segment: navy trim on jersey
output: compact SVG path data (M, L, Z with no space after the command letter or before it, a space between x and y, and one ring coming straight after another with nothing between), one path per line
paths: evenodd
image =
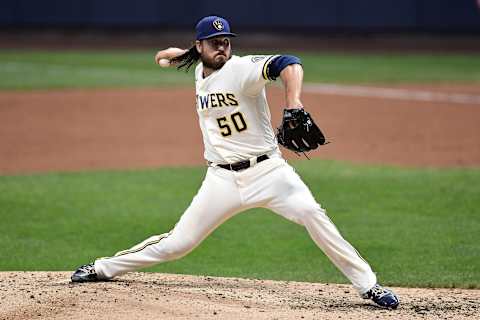
M276 80L276 79L280 74L283 69L289 65L296 64L302 64L300 59L298 57L290 55L283 55L275 57L273 60L270 61L267 71L267 75L269 80Z
M270 56L264 64L264 65L262 69L262 77L266 80L275 80L270 78L269 77L268 75L269 73L268 69L269 70L271 62L276 58L280 56L275 55L271 55L273 56Z

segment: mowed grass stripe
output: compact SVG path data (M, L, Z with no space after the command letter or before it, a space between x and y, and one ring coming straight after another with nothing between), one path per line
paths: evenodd
M372 265L383 284L405 286L480 287L480 249L478 245L480 238L480 169L462 169L440 170L361 166L329 161L312 160L295 162L294 165L342 233ZM2 244L0 251L0 270L70 270L97 257L108 256L137 244L152 235L168 232L174 225L200 187L205 168L166 168L142 171L71 173L0 177L0 240ZM287 221L266 210L255 209L236 216L216 230L212 235L187 257L147 269L149 271L256 278L345 283L347 282L310 239L304 228Z
M8 90L13 89L27 90L32 89L71 88L122 87L155 86L188 85L193 83L193 75L179 72L172 68L160 70L153 60L153 53L147 52L72 52L68 51L48 52L37 51L33 52L25 51L0 51L0 71L4 76L0 81L0 89Z
M38 51L16 50L0 50L0 90L23 90L56 88L107 87L193 85L193 72L187 73L171 68L161 68L152 61L156 48L151 51ZM304 66L306 82L349 83L380 83L384 84L405 83L426 83L441 82L445 83L466 82L480 82L480 55L473 55L382 54L320 54L293 52L301 58ZM279 53L274 50L270 52L248 52L248 54Z

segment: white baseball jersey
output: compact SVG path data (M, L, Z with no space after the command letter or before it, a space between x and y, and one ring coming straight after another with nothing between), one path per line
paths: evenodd
M203 78L203 64L199 62L195 71L196 93L196 102L200 125L202 131L205 148L204 156L206 160L218 164L224 164L233 163L255 157L264 154L280 153L274 131L271 125L271 117L266 97L265 86L268 82L267 69L270 62L277 56L232 56L221 69L217 70L207 77Z
M267 71L270 62L275 56L249 56L243 57L233 56L224 66L204 79L202 63L196 67L197 108L205 146L205 159L218 164L234 163L264 154L275 155L244 170L233 171L216 166L209 166L204 180L197 194L172 231L151 237L127 250L120 251L115 256L97 259L94 267L99 279L110 279L119 275L158 263L175 260L185 255L198 245L222 223L240 212L253 207L267 208L285 218L304 226L314 241L353 284L362 295L376 284L376 276L368 264L341 235L293 168L280 156L274 133L270 123L270 114L265 93L265 85L268 81Z

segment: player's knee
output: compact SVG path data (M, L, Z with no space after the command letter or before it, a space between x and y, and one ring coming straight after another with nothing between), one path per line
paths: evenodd
M313 199L306 198L305 196L298 196L294 194L290 196L287 200L290 209L284 210L283 216L291 221L301 225L305 225L314 215L323 213L323 210L317 202Z
M311 201L313 202L303 202L300 206L299 204L298 212L299 218L302 222L302 224L304 224L308 221L315 218L316 217L325 215L325 211L318 203Z
M197 246L197 242L192 239L187 238L183 238L181 239L177 239L169 242L168 246L165 247L164 252L168 255L170 259L178 259L186 255Z
M314 215L323 214L324 212L319 205L315 203L301 203L299 202L296 206L287 212L283 214L284 217L291 221L301 225L304 225L310 221L316 216Z

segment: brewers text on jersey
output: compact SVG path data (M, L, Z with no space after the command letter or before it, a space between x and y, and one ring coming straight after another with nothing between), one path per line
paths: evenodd
M234 93L211 93L206 95L196 95L197 101L197 110L219 107L230 106L238 106L238 102L235 97Z

